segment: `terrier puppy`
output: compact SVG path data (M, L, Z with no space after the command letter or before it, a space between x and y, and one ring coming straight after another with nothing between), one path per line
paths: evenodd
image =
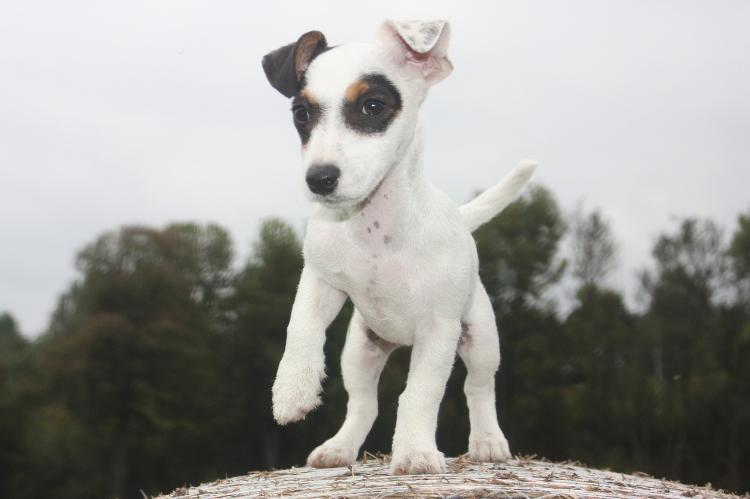
M319 405L323 376L325 331L349 297L355 306L341 359L344 384L348 394L347 416L339 432L309 454L308 464L315 467L336 467L353 463L377 415L377 383L390 352L402 345L413 346L406 389L400 396L390 469L393 474L439 473L445 471L445 461L435 442L438 411L457 350L468 371L464 387L470 414L469 454L472 460L496 462L510 458L509 446L497 422L494 377L501 358L493 308L478 275L478 258L471 232L496 215L515 198L536 167L531 160L520 164L498 184L460 208L427 179L424 173L420 108L429 88L449 75L453 68L446 55L450 33L447 21L405 22L385 21L374 44L351 44L329 47L323 34L314 30L263 58L263 68L272 86L292 101L293 121L301 139L307 196L316 204L304 240L304 265L287 332L286 346L272 390L274 419L281 425L300 420Z

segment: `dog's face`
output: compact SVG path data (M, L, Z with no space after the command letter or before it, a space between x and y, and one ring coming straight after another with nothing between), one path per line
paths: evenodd
M393 166L403 158L414 135L419 108L430 85L446 77L452 68L446 56L449 34L448 24L442 21L400 23L388 21L381 27L379 40L373 44L350 44L329 48L320 32L305 33L296 43L285 46L267 55L263 61L263 67L272 85L284 95L292 98L292 119L301 139L304 175L310 199L334 207L353 207L366 200Z

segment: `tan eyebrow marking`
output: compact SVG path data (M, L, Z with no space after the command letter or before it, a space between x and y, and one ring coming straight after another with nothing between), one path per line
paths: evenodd
M318 102L314 95L307 89L304 89L301 93L300 95L306 99L311 105L318 104Z
M348 86L345 92L344 96L347 101L352 102L356 101L359 96L366 92L369 88L368 83L362 80L357 80Z

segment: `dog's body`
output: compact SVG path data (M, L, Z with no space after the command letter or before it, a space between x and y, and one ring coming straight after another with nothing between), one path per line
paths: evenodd
M295 123L302 139L306 178L316 209L308 224L304 245L305 264L292 312L285 350L273 389L273 413L280 425L299 420L320 403L325 331L349 296L355 307L342 357L344 384L349 396L346 420L338 433L311 453L308 463L319 468L352 464L377 415L377 383L388 356L399 345L413 346L408 383L400 398L390 469L395 473L423 473L444 471L444 459L434 443L438 410L457 350L468 369L465 387L471 422L469 456L479 461L502 461L510 456L507 442L498 425L495 407L494 375L499 365L499 344L492 306L478 276L477 252L471 231L494 216L512 200L531 175L534 163L522 163L504 181L461 208L427 180L423 172L420 107L429 86L450 74L451 66L445 54L449 38L447 23L386 23L377 44L350 44L328 49L322 34L313 31L302 36L298 42L271 53L264 60L264 68L273 86L294 101Z

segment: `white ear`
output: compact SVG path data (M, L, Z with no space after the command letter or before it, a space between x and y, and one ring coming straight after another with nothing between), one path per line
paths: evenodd
M448 22L443 20L431 21L400 21L386 20L380 27L379 36L380 40L386 47L397 63L415 67L429 84L435 84L451 74L453 66L446 56L450 37L450 27Z

